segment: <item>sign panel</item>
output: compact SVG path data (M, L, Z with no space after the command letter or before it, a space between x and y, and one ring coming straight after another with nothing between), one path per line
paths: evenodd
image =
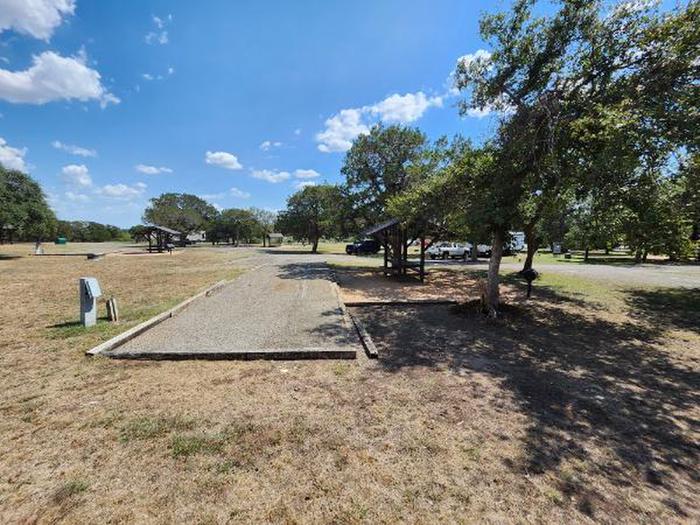
M90 299L93 299L101 296L102 294L100 286L96 278L88 277L84 278L85 288L87 294Z

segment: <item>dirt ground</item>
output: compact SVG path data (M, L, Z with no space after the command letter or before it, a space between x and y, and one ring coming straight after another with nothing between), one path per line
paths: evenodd
M343 362L128 362L84 358L83 351L110 334L104 323L88 333L74 326L75 279L88 272L99 277L106 291L120 297L130 323L222 278L234 276L243 264L236 250L196 250L168 258L110 257L96 263L72 258L14 258L0 248L0 384L0 523L154 523L333 522L337 523L454 522L697 522L699 420L700 318L698 290L637 290L621 295L613 308L589 301L585 293L564 295L542 286L527 310L515 308L497 323L446 307L355 308L380 348L380 359Z
M336 278L340 288L341 297L345 303L359 302L424 301L466 301L478 295L478 289L476 280L473 274L449 269L430 269L424 283L412 276L399 279L391 279L384 277L381 271L367 268L356 268L347 267L336 269ZM501 292L507 297L513 292L506 284Z

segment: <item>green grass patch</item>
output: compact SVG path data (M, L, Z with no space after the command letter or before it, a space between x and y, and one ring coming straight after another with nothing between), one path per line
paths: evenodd
M140 417L129 421L120 429L119 438L121 442L128 442L136 440L147 440L161 437L173 431L182 431L193 430L197 424L195 420L177 416L172 417Z
M227 436L219 434L211 435L199 434L201 435L178 435L173 437L171 443L171 452L174 458L182 458L200 454L217 454L222 452L227 440Z
M68 480L58 487L54 493L52 498L55 503L60 503L84 492L88 489L89 485L87 481L79 479L72 480Z

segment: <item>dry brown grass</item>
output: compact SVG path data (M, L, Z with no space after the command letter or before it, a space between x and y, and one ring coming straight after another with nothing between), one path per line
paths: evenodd
M74 319L76 278L85 273L98 276L106 292L115 294L132 323L155 304L160 308L231 274L237 265L231 251L194 250L169 258L109 257L101 262L32 258L0 260L1 319L0 389L0 522L171 522L204 523L249 522L389 522L694 521L700 516L693 498L699 486L690 462L697 462L697 404L690 387L699 370L697 316L688 325L670 314L656 330L662 341L645 329L652 308L635 302L639 317L608 320L600 309L579 316L581 306L562 300L498 325L432 308L359 311L381 349L379 361L335 362L129 362L85 358L82 351L107 335L107 330L82 333L73 327L49 328ZM599 407L587 388L605 399Z

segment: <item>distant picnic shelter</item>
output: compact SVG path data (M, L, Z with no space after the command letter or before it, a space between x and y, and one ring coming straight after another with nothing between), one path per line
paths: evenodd
M267 233L268 246L272 247L275 246L281 246L283 242L285 236L281 233L269 233L268 235Z
M0 230L0 244L4 244L5 242L9 242L9 244L13 244L13 234L15 229L12 224L7 224L2 226Z
M417 274L421 282L424 282L425 274L425 240L423 235L410 235L407 226L397 219L393 218L364 230L361 234L364 237L375 237L381 242L384 252L384 260L383 271L384 275L404 276L410 273ZM408 260L408 248L415 240L420 240L420 260Z
M157 225L149 225L144 227L144 235L148 242L148 251L151 253L156 252L161 253L165 251L171 252L174 247L174 236L182 237L181 232L165 227Z

